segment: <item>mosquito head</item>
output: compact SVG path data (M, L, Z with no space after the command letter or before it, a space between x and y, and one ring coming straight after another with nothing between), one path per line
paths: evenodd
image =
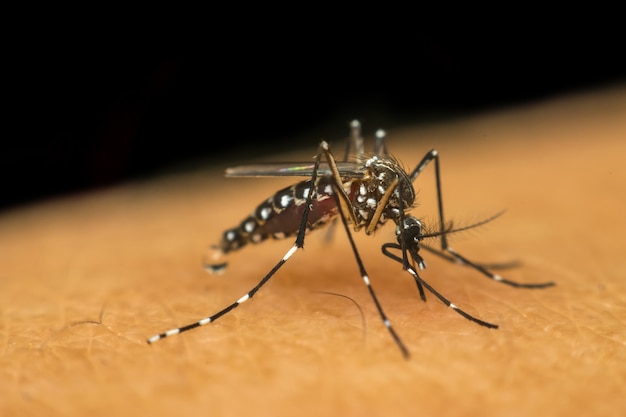
M415 262L420 270L426 269L426 265L423 259L419 254L420 244L424 237L422 223L416 218L412 216L406 216L396 225L396 236L398 243L398 249L404 249L408 252Z
M422 223L416 218L412 216L406 216L396 227L396 235L398 243L402 245L402 239L407 244L412 245L417 244L424 238L423 231Z

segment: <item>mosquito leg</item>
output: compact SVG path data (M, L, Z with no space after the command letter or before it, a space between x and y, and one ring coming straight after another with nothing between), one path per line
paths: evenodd
M374 154L378 156L381 155L388 155L388 153L385 141L386 133L383 129L380 129L376 131L375 135L375 139Z
M171 329L151 337L146 341L150 344L154 343L164 338L190 330L213 322L222 316L226 314L254 296L255 294L278 270L299 248L298 244L294 244L291 248L263 279L251 290L232 304L213 315L202 319L196 322L177 328Z
M323 142L318 151L311 181L311 187L308 192L302 217L296 240L293 245L276 265L261 279L259 283L243 296L233 303L211 316L202 319L198 321L178 328L174 328L155 335L147 339L147 343L151 344L167 337L191 330L196 328L213 322L253 297L274 275L288 260L297 250L303 248L307 222L311 206L311 202L317 188L319 164L321 157L323 146L326 142Z
M459 259L447 253L427 245L420 241L420 248L428 251L433 254L438 256L450 262L460 264L467 265L462 263ZM480 263L474 262L475 264L487 269L495 270L500 269L509 269L514 268L520 266L520 261L509 261L511 262L495 263Z
M350 132L346 147L345 153L342 161L347 163L351 155L359 156L364 154L364 140L361 134L361 125L359 121L355 119L350 122ZM337 219L335 218L330 223L324 237L324 242L331 242L337 226Z
M370 282L369 277L352 236L348 222L349 218L355 225L354 210L348 197L342 187L342 180L337 168L336 162L330 150L327 142L323 141L320 146L324 153L331 171L333 180L331 183L334 191L333 196L339 209L338 211L358 266L361 277L366 285L383 323L390 333L394 341L400 349L404 357L408 359L410 355L405 345L399 337L385 313L376 295Z
M423 286L430 292L443 302L446 306L451 308L459 314L469 320L487 328L498 328L498 325L481 320L464 311L452 303L427 283L422 279L413 267L409 267L405 269L414 279L419 287ZM390 243L383 245L383 254L403 265L403 259L387 250L390 248L401 250L400 245ZM412 253L412 257L416 255Z
M372 298L383 323L390 333L393 339L401 351L404 357L408 359L410 354L404 343L396 332L387 316L386 315L376 295L372 286L367 272L360 256L358 250L351 234L347 219L343 212L340 212L340 216L358 266L361 277L366 285L371 297Z
M343 161L347 162L351 154L352 155L361 156L365 153L364 146L364 140L361 134L361 125L358 120L354 120L350 122L350 132Z
M382 253L386 256L390 257L391 259L398 260L402 265L405 262L401 258L397 257L389 252L389 248L400 250L402 250L401 246L397 244L393 243L386 243L382 245ZM422 286L420 281L418 279L414 279L419 292L420 298L422 301L426 302L426 298L423 286ZM408 268L403 269L409 269Z
M491 272L481 265L480 265L469 260L458 253L450 247L447 247L445 250L449 253L461 264L469 266L475 269L480 272L488 278L493 280L513 287L520 288L544 288L556 285L554 282L534 283L521 283L509 280L508 280L497 274Z
M440 233L441 251L449 254L455 262L471 267L481 273L488 278L504 284L519 288L543 288L555 285L555 282L535 283L520 283L506 279L499 275L491 272L483 266L477 263L471 261L461 255L449 246L445 229L445 222L443 208L442 190L440 172L440 168L438 152L433 149L427 153L413 171L410 176L411 181L414 181L420 173L430 162L434 160L437 197L438 212L440 227ZM422 246L429 250L426 246ZM440 253L441 256L446 257Z
M331 169L333 180L332 184L334 191L333 196L339 209L339 215L347 235L360 272L361 277L366 285L383 323L391 335L394 341L401 351L404 357L408 359L410 357L410 353L393 327L390 321L386 315L376 295L370 282L369 277L352 236L348 222L349 217L355 225L354 212L351 203L342 187L342 181L338 171L334 157L330 151L329 146L325 141L322 141L321 147L325 154L330 169Z
M412 183L416 179L423 170L431 161L435 160L435 172L438 208L440 238L441 240L441 246L444 251L447 246L447 238L445 232L445 223L443 211L442 197L440 175L438 150L431 149L422 159L411 173L409 177Z
M487 322L477 318L464 311L452 303L432 287L421 278L413 268L408 268L407 271L429 291L438 298L448 307L452 308L456 312L467 319L480 325L489 328L497 329L498 325Z

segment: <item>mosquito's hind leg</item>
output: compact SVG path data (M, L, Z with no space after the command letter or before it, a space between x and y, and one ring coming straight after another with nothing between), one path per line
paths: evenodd
M365 151L364 148L364 140L361 134L361 123L356 119L350 122L350 134L346 145L346 149L343 161L346 163L351 155L363 155Z
M310 188L305 192L306 196L304 203L304 208L297 235L294 244L266 275L249 291L234 302L216 313L192 323L156 334L147 339L147 343L151 344L168 337L188 331L213 322L228 313L253 297L299 249L303 248L307 227L307 223L311 208L313 198L315 197L318 180L318 175L319 165L322 154L325 154L327 158L332 158L328 150L328 145L323 141L318 150L314 168L310 183ZM234 228L226 231L223 236L220 246L215 247L218 257L231 250L236 250L245 244L248 240L244 240L243 235L237 235L238 228ZM205 268L211 272L222 272L226 267L226 263L205 263ZM242 223L243 229L246 229L246 222L250 220L249 218Z

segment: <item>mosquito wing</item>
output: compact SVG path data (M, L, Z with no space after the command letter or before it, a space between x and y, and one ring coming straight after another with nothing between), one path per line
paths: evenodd
M274 163L247 165L236 166L226 169L225 174L228 177L271 177L294 176L301 176L310 177L313 173L314 163L304 162L294 162L290 163ZM363 166L353 162L337 162L338 171L342 177L361 178L364 176ZM331 175L331 171L327 162L321 162L318 171L318 175Z

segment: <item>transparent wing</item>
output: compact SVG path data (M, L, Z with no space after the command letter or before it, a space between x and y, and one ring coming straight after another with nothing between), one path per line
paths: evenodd
M274 163L234 166L226 169L225 174L228 177L271 177L294 176L311 176L313 172L314 163L303 162ZM337 162L337 166L341 177L363 178L364 174L363 166L353 162ZM318 171L318 175L330 175L331 173L329 166L326 162L321 162Z

